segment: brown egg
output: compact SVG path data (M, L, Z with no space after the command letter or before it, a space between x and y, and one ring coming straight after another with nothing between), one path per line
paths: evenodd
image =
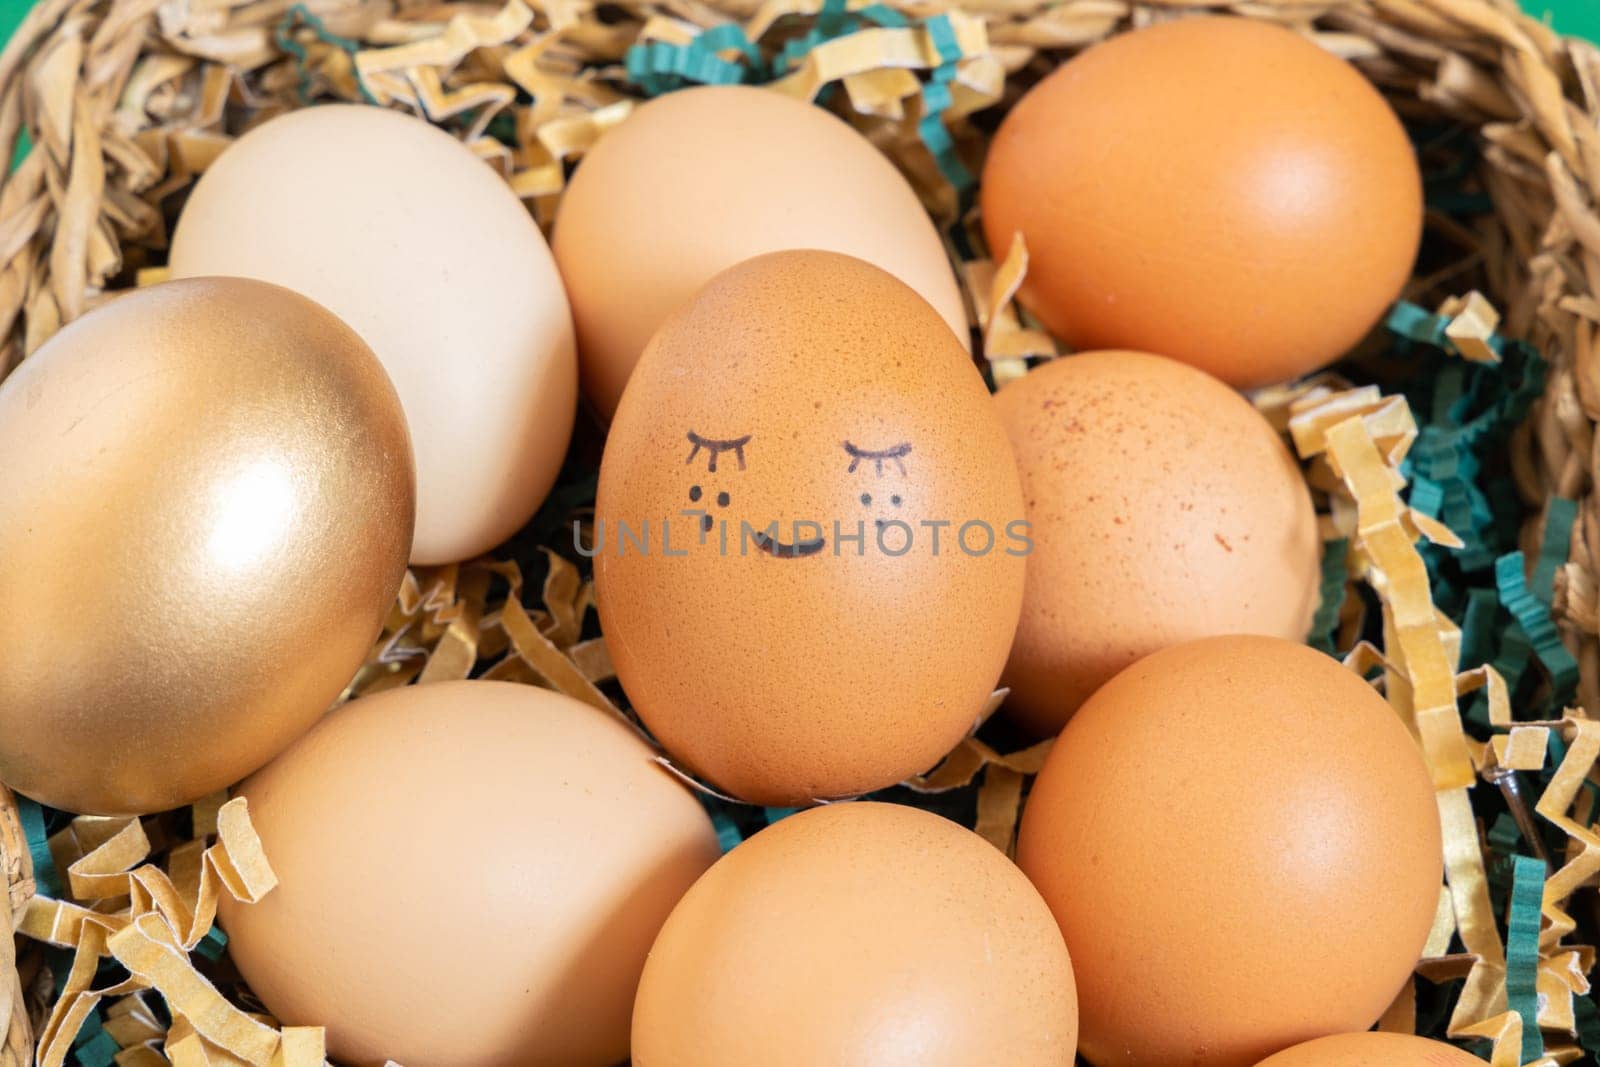
M1357 343L1399 294L1412 268L1421 234L1422 198L1418 165L1404 129L1384 99L1353 67L1292 31L1256 19L1196 16L1116 36L1064 64L1024 96L1005 119L988 153L981 190L984 229L991 248L1001 257L1020 231L1031 255L1022 301L1058 336L1075 349L1130 348L1161 353L1191 363L1240 388L1292 379L1328 364Z
M679 897L720 855L714 831L698 801L653 761L653 750L620 720L559 694L513 683L470 681L407 687L360 699L330 716L241 789L280 885L255 906L226 901L221 914L235 964L271 1012L286 1023L327 1026L328 1053L340 1062L364 1067L394 1061L431 1067L493 1067L531 1064L604 1065L627 1058L632 1001L649 946Z
M787 805L868 792L927 769L973 728L1005 661L1021 600L1025 544L1020 494L1009 446L979 374L940 316L907 286L865 262L834 253L807 251L760 256L719 275L664 324L643 356L611 429L599 476L595 568L599 609L619 679L645 724L679 761L729 792L758 803Z
M277 285L220 277L169 283L124 295L63 328L0 385L0 583L7 607L0 615L0 781L42 802L81 813L137 814L174 808L231 784L264 764L322 715L361 664L399 589L411 540L415 498L410 445L399 400L376 358L355 333L323 308Z
M1206 373L1162 357L1130 352L1094 352L1046 363L1002 389L995 400L1017 458L1035 550L1030 554L1021 621L1002 682L1011 688L1007 712L1039 736L1057 732L1081 703L1114 674L1149 652L1191 639L1225 633L1257 633L1303 641L1319 598L1319 543L1315 513L1301 472L1276 432L1246 400Z
M225 150L197 182L174 232L170 262L175 278L213 274L259 278L299 291L337 313L371 345L396 385L415 442L418 504L412 561L421 564L449 563L484 553L517 531L548 494L564 459L576 411L577 369L570 312L552 255L530 213L496 172L455 138L419 119L371 105L323 105L291 111L253 129Z
M1318 651L1275 638L1235 635L1199 640L1156 652L1113 678L1082 707L1057 740L1026 802L1017 859L1052 908L1074 959L1079 994L1082 1055L1096 1067L1246 1067L1299 1041L1371 1026L1409 977L1432 924L1442 874L1440 825L1431 784L1418 747L1393 710L1360 678Z
M739 845L700 879L674 910L651 950L634 1008L634 1067L813 1067L854 1064L888 1067L968 1067L979 1064L1032 1067L1073 1064L1077 1024L1072 965L1043 900L1011 862L976 835L934 814L905 806L863 802L829 806L790 816Z
M827 110L771 91L745 86L714 86L677 91L642 105L587 153L563 196L552 245L573 304L585 393L602 416L610 419L637 359L660 324L715 274L755 255L788 249L826 249L863 258L901 279L932 304L965 346L969 342L965 307L946 252L925 208L900 173L871 143Z
M1263 1060L1257 1067L1483 1067L1484 1061L1452 1045L1415 1036L1374 1032L1329 1036L1298 1045Z

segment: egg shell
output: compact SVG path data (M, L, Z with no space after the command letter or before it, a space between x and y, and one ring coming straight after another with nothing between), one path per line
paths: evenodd
M903 806L863 802L824 807L787 817L736 847L699 880L673 911L650 953L634 1013L634 1067L815 1067L826 1064L869 1064L873 1067L969 1067L974 1064L1069 1067L1074 1061L1076 1011L1071 961L1044 903L1020 871L980 837L937 815Z
M1025 548L1006 531L1023 516L1014 461L981 377L941 317L906 285L868 263L835 253L802 250L758 257L719 275L663 325L641 360L611 428L599 475L595 572L599 611L619 680L645 724L679 762L741 798L764 804L794 805L878 789L929 768L974 727L1005 661L1021 600ZM763 552L744 524L787 547L810 541L820 550L804 556ZM629 545L622 524L636 536L648 526L648 553Z
M213 274L258 278L292 288L326 306L352 326L374 349L399 391L415 446L419 506L411 561L423 565L458 561L485 552L514 533L542 502L560 470L576 416L577 370L570 312L551 253L531 215L495 172L461 143L425 121L371 105L324 105L281 114L247 133L219 155L198 181L175 227L170 262L174 278Z
M714 831L697 800L654 762L651 747L613 716L553 692L505 682L467 681L411 686L362 698L335 712L243 787L252 819L281 883L256 905L224 900L221 911L233 961L272 1013L287 1024L327 1026L328 1053L341 1063L484 1067L538 1064L599 1065L626 1059L633 998L649 945L678 898L720 855Z
M667 316L717 273L753 256L788 249L827 249L863 258L899 277L930 302L966 346L968 327L964 304L945 249L924 207L897 169L866 139L825 109L762 88L713 85L674 92L642 105L587 152L564 193L552 244L573 303L585 393L602 416L610 419L643 348Z
M1018 861L1052 908L1073 957L1078 981L1081 1055L1096 1067L1246 1067L1299 1041L1370 1027L1409 978L1433 922L1442 871L1440 822L1429 777L1416 743L1390 707L1359 677L1319 652L1274 637L1226 636L1190 642L1149 655L1111 680L1082 707L1053 746L1027 800L1019 836Z
M1302 641L1319 600L1320 544L1315 512L1302 473L1277 433L1249 402L1213 377L1171 359L1134 352L1095 352L1044 363L999 391L995 402L1016 454L1034 546L1029 558L1021 619L1004 676L1008 714L1039 736L1057 732L1081 703L1113 675L1149 652L1201 636L1252 632Z
M1455 1046L1411 1035L1373 1032L1329 1036L1293 1047L1263 1060L1257 1067L1483 1067L1484 1061Z
M1294 32L1258 19L1192 16L1117 35L1070 60L1024 95L1004 120L989 149L980 190L984 232L997 257L1022 233L1030 258L1021 300L1057 336L1076 349L1129 348L1159 353L1193 364L1240 388L1285 381L1326 365L1356 344L1400 293L1416 258L1423 217L1421 178L1413 149L1395 113L1354 67Z
M322 715L361 665L398 593L411 540L415 499L410 445L399 399L370 348L333 314L296 293L257 281L223 278L172 282L123 294L62 328L0 384L0 625L0 781L48 805L99 816L141 814L178 807L230 785L270 760Z

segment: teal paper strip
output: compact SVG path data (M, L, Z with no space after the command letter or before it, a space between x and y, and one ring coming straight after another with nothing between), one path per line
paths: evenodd
M653 41L631 46L625 55L624 64L630 79L639 84L650 96L659 95L687 83L706 85L722 85L737 84L746 80L746 67L723 59L715 53L720 48L702 47L699 38L685 46L661 41Z
M1319 601L1310 631L1309 645L1329 655L1334 653L1335 630L1345 595L1345 586L1348 579L1348 540L1342 538L1325 543L1321 567Z
M904 28L910 25L910 21L900 12L881 3L874 3L859 10L856 15L861 18L886 28Z
M711 812L711 817L717 836L719 845L723 853L730 851L742 842L743 838L737 826L728 814L724 811L719 809Z
M359 43L328 31L321 19L314 15L304 3L296 3L278 22L274 30L274 42L280 50L294 57L297 70L297 93L302 104L310 103L311 76L307 64L307 49L292 37L295 30L302 27L309 29L318 39L335 46L353 56L361 49ZM355 71L355 79L363 101L370 105L376 105L378 101L369 91L359 73Z
M786 40L768 65L757 42L750 41L740 26L730 23L713 26L685 45L656 41L632 45L624 55L624 68L629 79L651 98L693 84L763 83L790 73L815 47L872 26L902 28L913 25L904 15L879 2L851 12L845 0L825 0L809 29ZM942 62L930 75L922 90L922 113L917 123L918 136L944 178L956 192L962 215L970 206L977 179L961 159L942 115L954 104L950 87L962 50L949 16L939 13L919 23ZM746 60L742 63L730 62L717 53L737 49ZM819 89L819 103L835 87L830 84Z
M1600 1006L1597 1006L1592 996L1578 996L1574 998L1574 1012L1578 1039L1581 1047L1587 1052L1595 1062L1600 1062Z
M227 936L221 927L213 924L206 934L196 945L194 951L203 957L214 962L219 961L225 954L228 942Z
M953 139L943 120L943 112L952 106L953 102L948 82L955 76L954 62L948 62L933 72L933 80L923 88L923 113L918 122L919 137L932 156L942 175L957 192L964 207L977 181L958 156ZM943 15L934 20L948 22Z
M75 1050L79 1049L93 1041L99 1034L103 1033L103 1024L98 1010L92 1010L85 1017L78 1032L73 1039L72 1046Z
M1524 555L1520 552L1513 552L1500 557L1495 564L1495 579L1502 603L1515 618L1531 643L1535 654L1549 673L1556 698L1563 701L1574 690L1578 679L1578 663L1563 645L1547 607L1529 591L1524 574Z
M731 49L738 49L754 67L759 68L761 61L760 50L747 37L742 27L733 23L724 23L705 30L694 41L693 46L704 51L715 53Z
M1492 905L1496 914L1502 913L1512 887L1513 863L1522 836L1510 814L1502 813L1495 820L1486 836L1491 851L1487 859L1486 870Z
M1462 640L1461 663L1469 668L1488 662L1493 654L1491 643L1495 635L1495 619L1499 606L1498 598L1492 590L1474 587L1466 592L1466 606L1462 616Z
M101 1027L98 1012L88 1015L85 1021L85 1029L91 1020L95 1023L96 1030L92 1038L74 1047L73 1054L79 1067L112 1067L116 1056L122 1049L111 1035Z
M1544 1046L1537 1020L1538 1003L1537 978L1540 918L1546 869L1542 861L1526 856L1516 856L1514 863L1513 887L1507 935L1506 991L1508 1008L1521 1016L1523 1022L1521 1062L1528 1063L1543 1057Z
M1411 341L1427 344L1448 350L1453 350L1453 345L1445 335L1444 330L1447 323L1419 306L1406 301L1397 301L1385 321L1386 327L1392 332Z
M48 837L42 808L35 802L24 797L17 796L19 811L33 865L35 882L41 895L57 899L64 897L64 887L48 846Z
M1579 509L1576 500L1553 496L1549 501L1543 538L1531 581L1533 594L1547 607L1552 604L1555 576L1558 569L1567 562L1570 552L1570 534Z

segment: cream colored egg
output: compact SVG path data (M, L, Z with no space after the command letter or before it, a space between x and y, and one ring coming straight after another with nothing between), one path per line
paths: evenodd
M493 170L453 138L423 121L373 106L335 105L304 109L273 119L243 136L219 157L196 185L174 233L171 261L173 276L226 275L263 279L296 290L332 310L368 342L397 386L416 453L418 508L411 561L424 564L455 561L482 553L514 533L539 506L558 473L571 432L576 404L576 368L569 308L548 247L528 211Z
M407 687L360 699L335 712L241 788L280 885L253 906L226 900L221 914L235 964L270 1011L285 1023L326 1026L329 1052L339 1063L375 1066L390 1060L416 1067L601 1067L627 1058L634 995L650 945L678 899L720 855L715 833L698 800L654 762L654 750L617 718L554 692L505 682L461 681Z
M764 89L718 85L675 92L643 105L588 153L573 176L560 210L552 245L574 306L585 393L603 416L609 419L638 358L662 321L715 274L753 256L794 248L844 252L890 272L931 303L965 346L969 335L963 300L938 234L913 190L891 163L862 136L826 110Z

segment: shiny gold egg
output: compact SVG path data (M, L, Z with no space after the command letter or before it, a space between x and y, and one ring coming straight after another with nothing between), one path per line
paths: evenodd
M324 308L284 288L242 279L206 278L167 283L121 297L61 330L0 385L0 745L0 781L45 803L83 813L130 814L174 808L235 782L265 763L323 713L359 666L399 588L412 538L416 494L411 445L397 394L376 358L356 333Z

